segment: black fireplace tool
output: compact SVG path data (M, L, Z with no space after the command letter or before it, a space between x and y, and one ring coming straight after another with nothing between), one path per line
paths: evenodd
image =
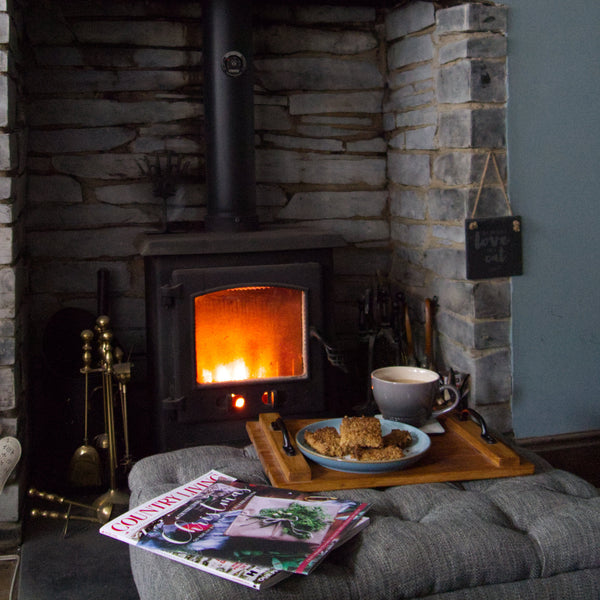
M330 343L326 342L322 335L312 326L310 329L310 336L316 339L324 349L329 363L333 366L339 369L345 373L348 373L348 368L343 353L337 348Z
M138 161L138 166L141 174L148 177L152 183L153 195L162 199L162 233L167 233L169 228L168 213L168 199L176 194L179 179L187 174L189 166L189 161L183 162L181 155L174 156L173 151L168 151L163 166L159 155L155 155L153 163L146 155L143 164Z

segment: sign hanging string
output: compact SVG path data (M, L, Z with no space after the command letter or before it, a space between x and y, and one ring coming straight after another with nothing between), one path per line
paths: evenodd
M474 218L477 209L485 179L489 165L490 159L492 159L497 177L500 183L503 194L505 199L509 214L512 216L512 210L498 166L495 156L493 151L489 151L486 160L478 191L472 213L470 218Z

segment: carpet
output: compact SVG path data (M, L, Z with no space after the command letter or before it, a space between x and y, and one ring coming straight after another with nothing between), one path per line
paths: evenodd
M70 521L66 537L63 537L64 521L29 517L24 526L19 583L18 600L104 600L111 598L122 600L140 600L131 574L128 545L97 533L100 526L92 522Z

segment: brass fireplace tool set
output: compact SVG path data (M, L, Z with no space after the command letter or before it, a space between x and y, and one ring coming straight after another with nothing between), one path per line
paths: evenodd
M99 437L107 453L109 489L90 504L69 500L63 497L33 489L29 489L29 495L66 506L68 510L64 513L35 509L31 509L30 516L62 519L66 520L63 535L66 535L69 520L85 520L104 524L127 508L129 499L128 493L118 489L118 481L117 472L119 467L115 419L115 401L114 394L115 386L119 397L123 430L124 456L120 464L128 471L132 464L129 445L126 389L131 377L131 362L123 362L123 352L118 348L113 348L113 334L108 328L109 316L99 316L96 321L95 330L99 358L95 367L93 363L93 348L94 332L88 329L81 331L81 337L83 344L83 365L79 372L84 375L84 443L75 451L69 466L69 480L72 485L96 487L102 484L100 457L96 449L88 443L89 379L91 374L100 374L102 381L103 406L105 433ZM72 514L73 506L92 513L86 515Z

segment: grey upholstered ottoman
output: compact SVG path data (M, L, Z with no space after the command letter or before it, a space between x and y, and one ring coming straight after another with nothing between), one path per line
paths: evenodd
M408 598L423 598L443 600L473 599L600 600L600 495L596 488L570 473L553 469L529 453L526 457L536 463L536 474L523 477L473 481L460 484L446 483L398 486L384 489L360 489L339 491L335 495L370 502L371 524L358 536L332 553L310 576L293 575L270 589L257 591L177 563L142 550L131 548L131 566L141 600L225 600L253 598L332 600L398 600ZM136 505L214 468L248 482L268 482L252 447L243 449L220 446L200 446L149 457L137 463L130 474L131 506Z

